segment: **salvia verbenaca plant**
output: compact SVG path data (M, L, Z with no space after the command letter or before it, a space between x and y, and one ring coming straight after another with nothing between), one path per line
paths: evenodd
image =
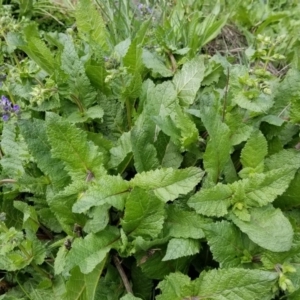
M299 211L300 177L299 127L300 119L300 76L296 30L299 26L300 6L296 3L269 1L220 1L216 4L206 0L172 1L99 1L81 0L77 3L63 2L56 8L52 2L18 1L11 4L2 3L1 54L0 82L1 146L0 251L0 299L125 300L204 300L276 300L280 299L297 300L300 296L300 215Z

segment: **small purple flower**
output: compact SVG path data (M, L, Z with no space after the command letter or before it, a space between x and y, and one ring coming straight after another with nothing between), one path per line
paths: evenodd
M2 117L3 121L8 121L9 119L9 115L8 114L4 114Z
M8 106L12 103L7 99L9 98L6 98L6 97L2 95L1 98L1 105L4 106Z
M20 106L16 104L12 106L14 107L12 108L15 113L19 112L20 108Z
M20 106L17 104L12 104L11 102L6 96L2 95L1 97L0 106L0 115L2 115L2 120L7 122L12 114L18 115L20 112Z

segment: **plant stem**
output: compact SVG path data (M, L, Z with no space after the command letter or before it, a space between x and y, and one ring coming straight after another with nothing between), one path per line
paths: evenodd
M131 110L131 104L129 99L127 98L125 102L127 115L128 126L129 130L131 129L132 125L131 117L132 119Z
M133 292L131 286L125 273L123 267L122 269L121 263L116 254L115 256L114 254L113 259L114 263L119 273L124 285L127 292L133 294Z

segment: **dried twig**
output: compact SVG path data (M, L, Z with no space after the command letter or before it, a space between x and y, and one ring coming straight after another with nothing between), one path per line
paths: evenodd
M123 267L122 269L121 263L117 255L114 255L113 258L114 263L119 273L124 285L127 292L133 294L133 292L131 286L127 277L125 273Z

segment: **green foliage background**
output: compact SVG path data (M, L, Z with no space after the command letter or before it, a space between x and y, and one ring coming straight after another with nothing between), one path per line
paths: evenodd
M191 299L238 300L299 299L300 295L300 197L300 156L299 125L300 119L299 22L300 4L296 1L219 1L213 4L207 0L149 1L101 1L81 0L77 3L25 0L3 1L0 7L0 89L2 95L21 108L21 114L11 114L8 121L1 122L0 277L0 299L130 300L135 299L182 300ZM0 112L3 117L7 113L1 101Z

